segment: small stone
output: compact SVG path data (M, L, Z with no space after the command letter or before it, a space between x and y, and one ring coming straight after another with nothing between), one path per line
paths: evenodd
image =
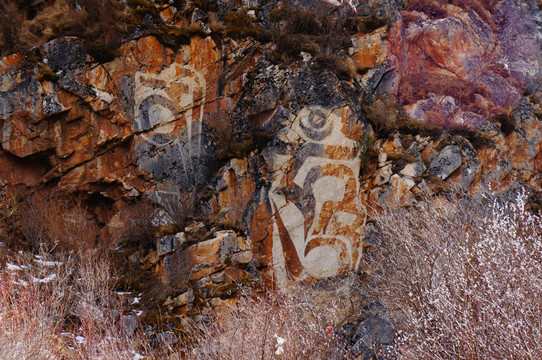
M173 252L175 249L175 243L176 243L174 235L167 235L169 236L164 236L156 240L157 256L160 257Z
M235 254L234 253L231 257L231 262L234 264L247 264L253 260L253 256L252 251L247 250L249 251L245 251Z
M444 180L450 176L453 172L461 166L461 151L458 145L448 145L438 154L436 158L431 161L430 168L430 173L436 176L442 180Z
M213 281L212 283L211 279L207 276L198 280L196 283L197 288L204 288L212 285Z
M200 230L201 229L205 228L205 224L202 222L196 222L190 225L185 228L185 232L190 233L194 233Z
M120 321L120 326L122 330L126 335L130 336L134 334L140 326L140 322L137 316L133 315L123 315Z
M400 174L413 178L415 178L419 177L425 172L426 168L423 162L424 161L419 160L419 161L412 163L407 164L400 172Z
M214 274L210 276L211 280L216 283L221 283L225 282L225 273L223 272L219 272L221 273Z
M377 170L375 174L375 178L374 179L373 184L377 186L380 186L389 182L391 176L393 175L391 163L382 168Z
M175 248L178 248L184 244L187 240L186 233L182 232L178 232L180 233L175 234Z
M156 264L157 263L159 259L157 256L156 251L152 250L148 253L148 255L143 258L142 262L144 263L148 263L152 265Z
M174 307L178 307L186 305L194 301L195 297L194 298L194 293L192 289L189 289L189 290L173 299L173 305Z
M387 161L387 157L388 157L387 153L383 151L380 151L378 157L378 165L381 167L385 165Z
M222 305L223 301L219 298L213 298L209 300L210 305L213 307L217 307Z

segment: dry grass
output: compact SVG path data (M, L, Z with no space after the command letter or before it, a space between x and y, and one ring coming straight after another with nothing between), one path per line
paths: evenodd
M123 37L127 32L129 23L133 22L128 7L120 2L112 0L59 0L49 1L39 5L33 5L22 3L14 5L14 1L3 0L0 4L1 16L6 21L2 21L3 44L1 56L16 51L22 51L44 43L56 37L70 35L77 36L85 40L87 46L87 50L97 61L104 62L112 58Z
M269 16L271 23L271 35L275 50L269 57L274 61L288 63L300 59L300 52L305 52L314 56L318 65L335 70L339 52L351 46L350 36L343 31L348 19L341 17L332 20L330 14L323 9L310 11L302 9L297 9L290 6L280 6L273 9Z
M416 11L424 13L433 19L440 19L446 17L447 15L444 9L444 4L449 3L467 10L472 9L490 26L494 28L495 26L495 22L492 15L495 11L496 6L499 1L497 0L453 0L449 1L437 0L411 0L407 2L406 11Z
M362 305L351 279L337 280L328 291L310 286L301 285L279 291L269 292L256 297L241 299L233 311L221 317L219 322L196 327L195 331L200 333L188 355L188 359L272 359L276 358L287 359L352 359L337 331L349 317L359 312Z
M231 37L236 38L252 37L253 38L260 41L266 41L270 38L268 32L250 16L249 16L246 8L242 8L234 12L232 12L225 15L225 20L226 34Z
M404 77L401 81L399 88L399 97L402 104L412 104L421 99L426 99L429 93L433 93L439 95L451 96L458 100L463 104L470 104L476 102L476 95L479 94L485 97L490 97L490 89L482 85L474 83L469 81L446 75L422 72L417 74L411 74Z
M188 30L166 25L160 18L158 6L151 1L141 0L120 1L114 0L52 0L35 4L5 0L0 0L0 38L0 57L18 51L23 51L61 36L75 36L81 38L85 43L87 52L98 62L103 63L113 59L119 46L128 36L135 26L145 28L147 33L155 33L166 42L178 43L186 42L190 35ZM179 7L184 5L184 1L175 1L175 6Z
M0 50L0 56L6 55L17 50L17 32L24 19L18 8L16 2L8 0L0 0Z
M105 359L133 359L136 353L144 353L148 347L146 341L139 332L128 334L122 327L120 319L123 314L122 301L114 291L108 258L99 252L85 252L84 254L55 256L45 253L40 256L13 254L8 255L7 266L0 271L0 317L2 324L0 331L0 351L3 359Z
M384 138L397 131L404 134L420 134L424 136L430 136L435 138L441 135L443 131L442 127L437 126L427 121L418 121L411 118L393 102L377 99L372 104L362 103L362 110L365 117L379 138Z
M43 250L49 252L56 250L62 251L73 250L77 251L94 248L97 244L99 229L96 223L89 215L84 205L54 190L39 188L29 195L19 204L18 213L22 225L21 230L27 242L34 251Z
M131 249L149 250L154 247L155 234L158 230L160 225L158 222L153 223L153 214L156 210L156 206L151 201L145 200L139 200L131 203L120 210L120 217L123 223L123 227L118 234L119 238L115 241Z
M374 272L371 277L375 294L389 303L398 332L394 356L400 359L535 359L542 357L542 333L540 300L542 296L542 234L540 228L541 216L527 211L527 196L522 192L505 196L488 195L483 201L438 198L396 211L386 210L376 221L380 230L381 247L369 253L365 265L368 273Z

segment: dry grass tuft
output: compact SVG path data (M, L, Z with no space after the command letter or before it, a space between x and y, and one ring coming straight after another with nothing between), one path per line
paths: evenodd
M87 252L83 254L53 256L44 252L39 256L20 254L5 254L8 258L7 266L0 271L0 317L2 324L0 331L0 351L3 359L75 359L133 359L136 353L145 353L149 348L146 341L139 332L127 333L122 325L123 308L121 300L113 290L113 283L108 258L103 252ZM1 247L0 252L7 252Z
M376 295L385 299L392 310L393 318L399 334L396 339L395 357L401 359L501 359L510 358L533 359L542 357L542 311L540 307L542 275L542 233L539 226L542 217L527 210L527 195L521 193L499 196L489 193L484 200L436 198L394 211L388 210L376 219L382 243L379 248L366 254L365 267L373 282L370 286Z
M56 250L63 251L74 250L78 251L92 248L96 246L99 229L96 223L89 215L85 206L81 203L55 190L38 189L23 200L19 205L18 211L22 225L21 230L26 240L34 251L43 250L49 252Z
M272 359L276 358L289 359L352 359L337 331L352 314L358 313L361 305L350 279L333 283L333 289L324 290L302 285L279 291L269 292L256 297L241 299L233 311L221 317L219 322L195 328L200 334L196 339L195 344L188 355L188 359Z
M275 62L288 63L300 59L300 52L306 52L315 57L317 63L335 70L339 52L351 46L350 38L343 29L348 19L342 17L332 20L330 14L324 10L311 10L298 9L288 6L281 6L273 9L269 16L271 23L271 36L275 49L269 57Z
M439 95L451 96L458 100L463 104L470 104L476 102L476 95L479 94L485 97L490 97L490 89L480 84L475 83L455 77L425 72L415 74L411 74L404 77L401 81L399 88L399 97L402 104L412 104L421 99L427 98L429 93L433 93Z
M396 131L406 134L420 134L424 136L430 136L435 138L441 135L443 131L442 127L434 125L428 121L419 121L411 118L393 102L376 99L373 104L362 103L362 110L365 117L379 138L385 138Z

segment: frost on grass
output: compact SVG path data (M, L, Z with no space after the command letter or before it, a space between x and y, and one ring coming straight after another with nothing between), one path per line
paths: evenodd
M398 332L394 356L405 359L467 359L542 358L542 309L539 302L542 297L542 242L541 215L528 210L526 193L488 195L484 201L469 199L429 199L414 206L394 211L385 211L376 221L382 240L381 247L366 254L366 268L374 271L372 278L375 293L385 298L390 305Z
M8 257L5 267L0 270L0 356L1 360L27 360L94 359L109 360L142 358L141 352L146 352L145 341L138 333L132 336L125 334L119 326L119 319L122 314L122 304L113 289L109 262L107 256L89 251L82 256L54 256L46 254L25 260L25 253L1 254Z
M207 360L278 359L314 360L323 359L351 359L342 338L332 329L339 329L343 322L359 310L356 291L351 283L351 279L346 279L342 285L337 281L329 291L320 290L309 286L301 285L279 291L268 292L257 297L241 299L234 310L220 317L219 321L206 325L195 326L193 334L198 334L188 356L189 359Z

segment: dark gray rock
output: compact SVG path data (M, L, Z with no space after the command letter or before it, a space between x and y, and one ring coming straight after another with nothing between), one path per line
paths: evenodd
M156 240L157 256L162 256L170 253L173 252L176 248L177 243L176 239L176 235L167 235L169 236L164 236Z
M438 177L442 180L444 180L447 178L456 170L461 166L461 150L458 145L455 144L446 146L431 162L430 165L430 173Z
M123 332L127 335L130 336L134 334L139 328L141 324L137 316L133 315L125 315L121 317L120 322L120 327Z
M462 189L467 190L471 184L478 173L481 167L477 152L469 141L459 136L456 140L461 149L462 166L461 179L461 185Z
M388 346L392 344L394 339L394 329L392 324L384 318L379 316L370 316L359 324L355 331L353 337L354 343L352 350L353 355L357 357L363 355L360 359L367 360L373 358L382 346Z
M87 55L84 43L82 40L75 37L62 37L50 41L44 44L39 47L42 53L43 59L55 74L60 70L67 71L80 68L86 61Z

